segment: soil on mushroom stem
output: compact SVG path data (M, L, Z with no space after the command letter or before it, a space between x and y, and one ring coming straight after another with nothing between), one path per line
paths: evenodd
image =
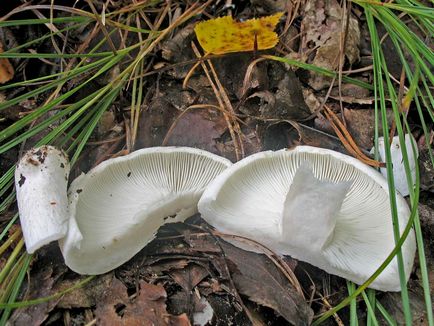
M335 135L328 121L322 116L313 116L326 96L331 80L300 69L296 71L280 63L262 61L250 67L259 54L266 53L295 56L334 69L333 53L325 51L337 41L333 35L340 31L339 18L333 15L339 6L337 1L322 2L308 1L309 6L299 12L293 25L284 31L282 22L276 30L282 39L277 48L258 53L248 52L232 54L211 59L222 87L218 96L229 101L241 122L223 115L216 107L220 105L207 77L199 65L183 89L183 81L193 64L179 64L196 58L190 44L195 38L192 20L178 27L154 50L144 66L149 66L143 85L143 102L134 149L164 145L190 146L204 149L236 161L237 151L247 155L263 150L284 148L304 144L345 152L345 148ZM81 325L98 321L107 325L133 324L141 319L156 324L190 325L206 314L212 325L247 325L254 321L270 325L307 324L313 316L326 311L348 295L345 281L306 264L285 258L288 268L293 269L304 291L306 299L299 296L268 257L235 248L212 235L200 217L196 216L184 224L165 225L155 239L129 262L110 273L96 277L84 287L50 302L15 310L10 318L11 324ZM125 89L103 115L71 174L71 179L109 157L122 154L130 121L131 89ZM52 244L42 249L34 258L28 279L24 283L17 300L44 297L68 288L84 278L69 271L64 265L57 244ZM340 93L337 87L332 87L327 104L340 116L339 94L342 98L347 128L363 151L368 152L374 137L373 93L358 86L343 84ZM421 163L423 187L421 220L426 240L433 237L434 205L430 196L434 188L425 143L415 114L411 110L408 121L414 122L414 133L423 154ZM252 1L232 1L233 6L225 7L221 1L207 9L208 13L215 16L231 13L240 20L287 10L286 1ZM345 68L363 68L371 64L370 47L360 36L367 36L367 26L356 17L352 18ZM58 72L60 65L37 59L11 60L16 70L14 82ZM40 106L51 94L43 93L3 111L0 117L0 130L8 127ZM16 46L49 33L43 25L4 27L3 34ZM122 63L74 95L74 102L85 97L115 77L126 63ZM414 319L424 318L419 281L420 276L416 270L410 281ZM0 171L3 175L17 160L20 148L15 147L0 155ZM87 39L88 27L70 35L64 50L72 53ZM393 302L398 308L391 310L397 320L402 319L399 300L392 294L379 294L380 302ZM126 41L116 32L111 38L116 48L137 42L137 35L129 34ZM427 246L430 280L434 282L433 243L428 241ZM19 88L0 91L0 101L18 96L26 90ZM49 38L36 46L38 52L57 53ZM48 128L27 140L24 147L30 148L47 134ZM20 5L22 1L8 1L0 10L0 17ZM372 72L362 70L351 76L362 81L372 81ZM0 217L1 231L16 211L12 205L8 212ZM153 22L163 11L164 1L147 14ZM130 2L121 0L110 2L109 12L121 8ZM25 10L10 19L35 19L34 13ZM184 5L175 4L169 9L173 17L186 10ZM69 81L61 90L62 95L83 80ZM349 323L349 311L345 309L338 314L344 325ZM358 305L359 318L366 318L365 306ZM93 1L98 13L103 11L103 1ZM101 31L95 38L95 44L105 38ZM61 5L72 6L76 1L63 1ZM39 119L37 123L51 116L50 112ZM253 273L250 266L255 266L261 272ZM312 295L314 300L309 308L307 301ZM103 51L110 51L110 46L105 43ZM49 18L49 10L40 10ZM313 14L306 17L303 10Z

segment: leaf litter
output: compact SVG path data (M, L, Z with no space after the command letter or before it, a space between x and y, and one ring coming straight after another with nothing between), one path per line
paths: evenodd
M241 250L211 234L207 226L197 215L186 224L164 225L157 238L126 264L112 272L96 278L81 288L51 302L15 310L10 320L11 324L53 324L68 320L70 325L80 325L86 322L105 325L138 325L143 323L188 325L197 323L195 317L208 311L209 325L248 325L257 322L270 325L309 324L314 314L325 312L346 296L345 282L311 266L289 259L289 264L303 287L303 298L267 256ZM210 43L205 52L226 54L211 59L223 88L236 113L231 119L241 120L240 139L247 155L266 149L288 148L299 144L318 146L346 153L345 148L321 112L324 100L337 115L342 116L339 100L343 102L343 115L349 131L362 150L372 147L373 93L346 83L327 91L332 79L269 61L254 62L258 58L255 52L255 34L257 50L300 58L306 62L337 71L339 69L340 39L346 33L344 69L351 69L370 61L370 49L359 51L360 35L366 35L366 26L359 23L353 11L349 18L336 1L308 1L300 7L296 23L284 30L285 12L275 31L280 14L276 12L292 10L284 1L251 1L252 4L238 7L232 11L234 18L219 18L212 28L235 28L235 38L224 43ZM232 137L223 110L203 70L196 69L183 89L183 80L197 59L190 43L197 42L194 29L204 30L206 15L176 29L153 54L148 67L156 68L147 75L135 148L168 145L199 147L234 160L237 143ZM117 100L98 126L98 131L78 162L77 174L88 169L97 162L119 154L123 150L128 131L124 123L129 117L129 101L124 98ZM37 256L19 298L20 300L44 297L65 289L83 279L65 268L59 259L60 253L49 246ZM421 151L422 188L428 193L433 191L433 171L425 142L433 144L415 131ZM23 102L0 116L0 128L19 119L22 114L37 108L37 98L34 104ZM265 30L264 44L257 26L261 19L241 22L238 17L256 17L256 13L272 15L264 20L274 25ZM432 230L433 203L426 199L427 204L422 207L421 222L424 230ZM18 152L1 154L2 171L4 162L13 162ZM96 83L106 84L122 68L119 66ZM360 80L372 82L372 72L366 71L353 75ZM85 43L88 31L73 36ZM207 13L216 16L225 16L224 10L215 15L218 6ZM119 34L114 39L117 47L124 41ZM136 36L128 36L127 44L135 44ZM240 35L249 34L245 45L240 41ZM43 133L30 140L30 145L41 139ZM338 313L346 324L348 312ZM102 13L103 3L94 2ZM420 307L416 307L416 317L420 318ZM342 25L346 20L349 24L345 32ZM94 42L105 37L100 32ZM425 251L432 252L432 242ZM22 70L14 78L22 78ZM424 234L429 239L433 232ZM399 316L399 306L394 313ZM15 95L7 92L7 98ZM434 265L431 257L428 263Z

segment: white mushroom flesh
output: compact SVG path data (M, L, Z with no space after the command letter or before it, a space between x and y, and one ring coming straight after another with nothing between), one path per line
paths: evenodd
M69 195L71 216L67 237L60 242L66 263L72 270L84 274L98 274L106 272L127 261L153 239L159 227L167 222L179 222L196 213L198 201L207 184L231 164L228 160L202 150L189 148L159 147L140 150L127 156L105 161L87 174L79 177L71 184Z
M375 170L355 159L333 151L305 146L300 146L293 150L273 152L264 152L253 155L235 164L224 172L209 185L199 203L199 211L206 220L220 231L252 238L262 243L281 254L287 254L321 268L330 273L342 276L361 285L383 262L395 246L387 181ZM370 286L374 288L387 291L398 291L400 287L396 258ZM305 172L303 177L314 183L317 190L300 182L294 185L299 191L314 191L315 200L309 199L309 195L304 194L305 207L302 200L286 200L290 196L293 181L299 167L307 164L312 170L314 179ZM403 246L403 252L406 276L410 274L415 252L415 239L412 231ZM405 200L397 193L398 212L401 232L407 223L410 212ZM289 212L296 207L295 215L291 217ZM304 221L294 221L291 229L291 218ZM315 233L319 240L315 240ZM325 193L331 191L335 194Z
M409 195L409 191L406 174L402 151L403 151L400 141L398 136L394 136L392 142L390 149L392 161L394 180L395 188L404 196ZM412 135L406 133L405 137L405 141L407 156L408 161L413 184L414 187L416 180L416 165L417 155L418 155L416 142ZM378 144L379 152L381 160L385 162L386 161L385 146L383 137L379 137ZM387 168L381 168L380 170L383 176L387 177ZM416 152L416 157L413 152L412 142L415 146Z
M351 182L340 182L336 183L320 180L315 177L308 162L302 162L295 174L288 193L285 200L283 209L280 232L282 241L289 243L293 246L304 250L316 252L325 249L333 238L336 224L336 220L347 193L351 185ZM321 223L318 223L319 219L318 214L321 214Z
M33 253L41 247L51 242L59 239L65 236L67 230L69 215L67 205L67 185L70 168L68 160L65 154L61 151L51 146L44 146L32 149L25 153L18 163L15 172L15 181L17 201L22 229L26 247L28 253Z

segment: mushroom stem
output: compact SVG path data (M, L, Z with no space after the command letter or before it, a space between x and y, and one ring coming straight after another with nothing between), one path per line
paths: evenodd
M51 146L43 146L28 151L18 163L15 173L15 183L17 196L17 200L20 216L20 221L26 246L28 253L33 253L41 247L51 242L64 237L67 231L68 211L67 188L67 184L70 168L68 160L65 154L61 151Z
M340 210L346 195L351 187L352 181L334 183L316 178L308 162L302 162L295 174L293 181L285 199L281 224L281 238L283 242L293 247L315 252L323 251L332 240L336 223L336 218Z

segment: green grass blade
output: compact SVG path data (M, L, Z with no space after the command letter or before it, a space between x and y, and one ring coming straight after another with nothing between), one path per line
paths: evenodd
M308 70L321 74L325 76L333 78L333 77L337 77L338 73L327 69L310 64L302 62L297 60L286 58L270 55L264 55L261 57L285 63L289 65ZM342 80L345 82L362 87L366 89L373 90L373 86L370 84L357 79L345 76L342 76Z
M370 30L372 46L374 58L374 72L377 76L378 83L376 86L378 87L380 99L380 108L383 132L386 161L386 167L388 186L390 190L389 194L395 243L399 241L400 237L400 233L396 197L394 191L395 187L389 139L388 131L389 129L387 118L386 97L383 86L382 75L386 80L389 92L392 102L392 107L394 107L395 118L396 124L399 124L400 118L396 113L397 109L394 101L396 98L394 90L391 86L386 64L381 49L377 33L373 20L368 19L368 25ZM412 321L411 311L409 302L408 291L406 284L407 278L405 274L403 257L400 249L397 253L397 258L401 288L401 294L405 319L407 325L411 325Z
M0 309L22 308L43 303L54 300L79 288L80 288L96 277L94 276L89 276L77 283L73 286L57 293L46 297L30 300L19 302L14 302L11 300L13 302L4 303L0 303Z
M77 23L84 24L93 21L91 18L82 16L73 16L69 17L54 18L40 19L32 19L14 20L0 21L0 27L6 27L13 26L11 27L21 26L36 25L52 23L55 24L60 23L64 24L65 23Z
M358 326L357 304L357 298L354 298L350 303L350 326ZM355 290L355 286L353 282L349 281L345 282L347 283L348 294L351 296L354 292Z
M21 268L18 276L14 284L14 286L11 294L8 301L8 304L12 304L16 299L17 295L18 297L19 290L24 279L31 262L32 256L25 253L25 257ZM5 325L9 318L10 314L12 310L12 307L11 307L6 306L2 308L4 309L2 316L0 320L0 325Z
M17 220L19 215L18 216L18 213L14 215L14 216L8 223L0 234L0 241L3 241L3 239L6 235L12 226Z
M381 303L378 302L377 305L377 307L380 312L383 316L387 323L391 326L398 326L397 323L384 307Z
M372 305L371 300L368 296L365 291L362 291L362 296L366 305L367 309L367 326L373 325L375 326L379 326L378 322L376 318L375 312ZM374 296L374 301L375 299L375 294Z

